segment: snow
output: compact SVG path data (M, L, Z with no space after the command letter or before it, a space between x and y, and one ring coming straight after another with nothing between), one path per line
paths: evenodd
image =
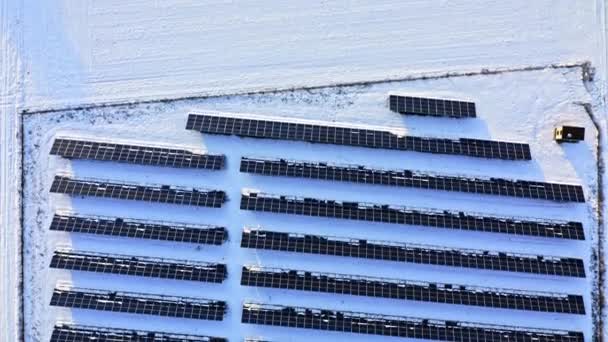
M261 336L278 341L328 341L347 337L354 341L381 341L389 338L245 325L239 322L242 302L250 301L399 315L545 328L581 330L592 341L591 294L594 280L590 260L597 224L594 213L596 182L594 126L581 106L573 103L591 101L581 79L581 68L573 68L425 80L380 83L367 86L333 87L309 91L287 91L268 94L232 96L59 112L25 117L25 195L26 308L26 341L47 341L55 320L69 320L79 323L224 336L235 342L246 336ZM241 266L245 264L439 282L583 294L588 314L583 316L505 310L242 287L239 283ZM467 248L484 248L501 251L578 257L584 259L589 276L585 279L553 277L309 255L240 249L240 233L245 226L284 231ZM204 135L184 129L188 112L235 112L231 115L278 117L288 120L314 120L333 124L381 127L395 131L425 136L489 138L530 143L533 161L507 161L339 146ZM576 220L584 223L587 241L568 241L366 222L239 211L240 192L248 187L270 193L482 212L493 214ZM240 156L264 156L365 165L386 168L407 168L436 172L574 183L581 183L589 201L581 205L467 194L259 176L237 172ZM58 281L67 281L75 286L228 300L229 311L223 323L63 309L48 306L52 289ZM84 136L115 140L174 144L227 155L227 170L213 171L162 168L87 161L71 161L47 155L56 136ZM229 278L222 285L49 270L48 265L54 248L68 246L80 250L204 261L219 261L227 263ZM48 227L54 211L66 209L81 213L220 225L228 227L230 239L224 246L205 246L49 232ZM63 196L47 193L55 172L68 171L76 176L223 189L230 199L222 209L203 208ZM478 119L406 117L390 112L385 105L389 91L474 99L477 105ZM588 129L585 142L559 145L552 141L552 127L562 123L575 123Z
M594 1L577 2L575 6L569 0L503 1L498 0L438 1L411 0L347 1L286 1L266 0L247 3L221 0L193 1L106 0L59 1L47 2L24 0L28 13L25 18L24 37L27 48L23 53L29 71L24 90L28 108L111 101L197 94L213 94L272 88L320 85L402 77L432 72L463 71L478 71L482 68L541 66L556 63L595 61L599 37L597 10Z
M559 279L502 275L490 278L479 272L365 262L246 251L238 250L238 232L245 223L283 230L316 231L346 236L369 235L382 239L435 243L434 230L240 212L236 206L241 187L256 187L268 192L310 194L320 197L451 208L584 220L589 239L584 242L551 241L441 230L441 245L479 246L585 257L586 264L597 233L593 219L595 207L595 136L589 132L585 144L559 146L550 142L551 128L558 123L579 123L594 132L582 108L573 101L590 102L601 130L606 133L606 10L605 1L536 0L399 1L395 0L326 2L318 0L302 2L266 0L249 3L226 1L146 0L68 1L0 0L0 246L1 342L19 341L19 228L25 232L25 341L46 341L55 317L70 319L70 310L48 309L50 290L56 280L73 280L76 284L101 286L100 277L47 270L48 259L55 246L68 245L102 251L187 257L197 260L231 260L231 279L220 287L146 279L149 292L175 293L181 291L202 297L238 293L230 302L234 309L242 298L306 302L371 311L382 307L400 314L459 315L477 320L582 329L590 340L591 318L504 312L433 305L399 305L390 302L341 297L242 289L236 285L236 263L246 262L334 271L337 265L346 272L437 280L583 293L590 313L591 271L586 280ZM458 157L371 150L205 136L183 130L186 112L213 110L386 127L416 135L455 137L463 136L531 142L533 162L488 161ZM412 189L386 189L316 181L274 180L239 174L234 169L240 154L355 163L388 168L404 167L421 170L584 183L589 202L583 206L424 191ZM48 233L49 218L55 208L73 208L89 212L203 222L232 223L230 246L221 249ZM230 169L218 173L160 169L85 162L70 163L47 156L54 135L64 134L191 146L228 154ZM53 172L66 169L79 175L226 188L233 198L225 209L215 210L79 199L73 201L47 194ZM225 325L176 320L75 311L77 322L197 332L270 335L278 340L320 340L344 337L338 334L251 327L243 331L232 329L238 315L233 311ZM392 91L477 101L481 118L474 120L406 118L388 112L384 106L387 93ZM352 87L138 105L27 116L21 133L19 111L199 95L219 95L345 83L360 83ZM591 61L596 79L582 86L579 69L560 69L364 86L364 82L495 69L512 70ZM26 134L26 227L20 227L20 134ZM141 280L107 276L108 285L135 289L143 284ZM602 135L603 160L608 159L606 134ZM368 336L348 337L357 340L375 340ZM604 202L603 215L608 218L608 207Z
M0 194L0 260L0 309L0 341L14 341L18 339L20 310L20 239L19 210L20 204L19 183L14 180L20 179L20 156L18 108L22 100L21 95L22 84L21 73L22 69L19 53L22 42L19 27L20 23L19 18L22 13L22 9L19 3L0 1Z

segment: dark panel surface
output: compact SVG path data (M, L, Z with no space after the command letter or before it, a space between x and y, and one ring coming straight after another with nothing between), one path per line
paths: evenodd
M475 323L382 315L354 312L338 311L322 309L251 303L244 303L241 322L252 324L353 333L413 338L442 341L500 342L581 342L585 339L581 332L554 330L544 330L507 326L484 325Z
M242 234L241 247L246 248L339 256L421 264L468 268L498 271L585 278L585 268L581 259L500 252L484 250L445 248L445 247L363 240L316 235L278 232L254 229L245 229Z
M220 283L224 281L227 276L226 265L222 264L206 263L195 262L183 260L175 260L136 256L132 256L76 251L55 251L50 264L51 268L65 269L70 270L147 277L205 282Z
M574 239L584 239L584 231L581 222L571 222L505 217L487 216L482 214L422 208L414 208L394 205L352 202L288 196L260 193L249 191L242 193L240 206L241 210L246 210L284 214L312 216L407 225L412 225L461 230L519 235L551 238Z
M227 200L224 191L212 190L193 188L187 188L165 185L146 185L123 183L118 183L106 180L86 179L77 179L64 176L56 175L49 192L66 194L74 196L100 197L127 200L132 200L183 205L200 206L219 208Z
M155 331L148 331L124 329L90 326L67 324L58 324L54 327L50 342L227 342L227 339L219 337L189 335Z
M225 156L221 155L199 154L187 150L176 148L168 148L151 146L122 144L62 138L56 138L50 152L51 155L58 155L68 159L81 159L103 161L111 161L144 165L163 166L182 168L209 169L214 170L223 169L225 164Z
M393 95L389 95L389 106L390 110L401 114L412 115L432 116L458 118L476 118L476 110L475 103L462 101L408 96Z
M298 141L315 143L341 145L394 150L413 151L425 153L460 155L473 157L512 160L531 160L530 148L528 144L501 141L474 139L467 138L453 139L407 136L399 135L389 131L326 125L322 125L315 123L288 122L274 120L252 119L204 114L189 114L186 129L194 130L208 134L234 135L244 137Z
M197 319L222 321L226 310L226 303L221 301L196 298L163 296L126 292L118 292L99 290L74 288L70 289L55 288L49 305L63 307L127 313Z
M462 305L556 313L585 314L583 296L540 292L531 292L448 284L359 276L340 274L250 266L243 266L241 277L241 285L259 287L339 294L405 300Z
M242 157L239 171L268 176L281 176L369 184L460 192L535 199L550 200L560 202L585 202L583 190L580 185L565 184L494 178L478 178L433 174L429 174L412 170L392 170L374 169L358 165L340 165L323 162L292 161L283 159L271 159Z
M204 225L190 225L181 223L167 222L161 222L124 218L75 215L69 215L55 214L50 226L50 230L90 234L114 236L133 238L180 242L200 244L222 245L227 238L227 230L223 227Z

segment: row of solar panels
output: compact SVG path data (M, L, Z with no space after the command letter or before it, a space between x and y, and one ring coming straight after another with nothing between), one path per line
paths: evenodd
M358 165L339 165L323 162L288 161L281 159L269 159L242 157L240 171L244 172L270 176L283 176L369 184L451 191L548 200L563 202L585 202L582 186L577 185L492 178L486 179L444 175L432 175L410 170L386 170L369 168ZM225 156L219 155L195 154L189 151L169 148L150 147L143 145L125 145L110 143L60 138L55 141L50 153L70 159L81 159L124 162L147 165L167 166L185 168L203 168L217 170L225 167Z
M443 117L458 118L476 118L476 108L475 103L471 102L453 100L407 96L393 94L389 94L389 109L400 114Z
M530 148L528 144L502 141L462 138L456 139L406 136L386 130L351 127L332 124L322 124L312 121L288 121L277 119L254 119L205 113L203 114L189 114L186 129L193 130L208 134L231 135L253 138L294 141L392 150L410 151L439 154L458 155L482 158L513 160L531 160Z
M585 314L584 302L582 296L556 293L523 291L495 288L486 288L453 284L443 284L426 282L318 272L290 269L283 269L252 266L243 266L241 276L241 285L248 286L371 297L496 308L558 313ZM183 260L171 260L137 256L131 256L67 250L58 250L54 254L50 264L51 268L88 272L202 282L221 283L227 278L226 264L194 262Z
M382 315L358 312L338 311L327 309L297 307L251 303L243 303L241 322L253 324L347 332L354 333L432 339L443 341L475 341L479 342L506 341L584 341L583 333L579 332L556 330L545 330L507 326L497 326L477 323ZM117 292L92 289L68 288L56 287L53 292L50 305L62 307L181 318L222 321L227 310L225 301L185 297L173 297L127 292ZM52 342L62 341L51 339Z
M244 191L241 197L241 209L279 213L387 223L424 226L440 228L499 233L540 237L584 240L584 230L581 222L574 222L527 218L502 217L482 214L390 205L340 201L267 194L249 191ZM106 180L90 179L77 179L62 175L57 175L52 184L50 192L79 196L86 196L184 205L203 206L218 208L226 201L226 195L224 191L192 188L190 189L164 185L144 185L128 183L118 183Z
M574 258L512 253L486 250L481 250L401 243L319 235L289 233L245 228L242 233L241 246L247 248L348 257L432 265L480 269L492 271L500 271L585 278L585 269L582 259ZM128 237L159 240L195 243L220 244L227 238L226 230L222 227L212 227L190 228L167 222L160 224L140 220L73 215L65 215L55 214L49 229L56 231Z

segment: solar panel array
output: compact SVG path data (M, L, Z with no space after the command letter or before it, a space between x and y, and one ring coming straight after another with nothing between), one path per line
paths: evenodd
M49 154L57 155L70 159L81 159L103 161L113 161L125 163L182 168L208 169L215 170L223 169L225 164L225 156L221 155L200 154L182 149L157 147L153 146L122 144L84 140L61 138L57 138L54 143Z
M549 342L583 342L584 338L582 333L558 330L551 330L527 329L505 326L484 325L475 323L382 315L357 312L338 311L322 309L251 303L244 303L241 322L251 324L345 332L352 333L424 339L429 340L450 341L493 342L522 341Z
M268 176L282 176L380 185L472 193L535 199L551 200L561 202L586 202L582 187L578 185L516 180L497 178L475 178L456 176L427 174L410 170L390 170L374 169L358 165L342 165L320 162L290 161L283 159L275 159L242 157L240 167L241 172L257 174Z
M221 283L226 279L227 275L226 265L215 263L206 263L135 256L118 255L77 251L55 251L50 264L51 268L65 269L69 270L116 274L135 276L194 281L204 282Z
M226 201L226 196L224 191L200 189L194 188L186 188L164 185L144 185L124 183L117 183L107 180L74 179L66 176L56 175L52 184L50 192L57 193L67 194L75 196L85 196L109 198L174 204L211 207L218 208Z
M160 222L113 217L54 214L49 230L69 232L123 237L145 239L201 244L222 245L227 239L227 233L226 228L222 227L205 225L189 225L180 223L166 222Z
M444 284L350 275L252 266L243 266L240 285L260 287L350 295L372 297L474 306L532 311L577 314L585 315L584 303L582 296L541 292L530 292L491 288L484 288L460 285Z
M429 116L433 116L459 118L476 118L476 112L475 103L462 101L438 99L407 96L393 95L389 95L389 110L402 114Z
M90 326L69 324L57 324L54 328L51 337L50 342L81 342L85 341L114 342L227 342L227 339L219 337L189 335L155 331L148 331Z
M116 292L99 290L74 288L70 289L55 288L49 305L73 308L140 314L219 321L223 320L226 309L226 303L222 301L197 298L161 296L127 292Z
M585 269L581 259L507 253L479 250L447 248L442 247L379 241L372 241L316 235L279 232L254 229L245 229L242 234L241 247L245 248L328 255L412 263L512 272L573 277L585 277Z
M323 217L398 224L424 226L472 231L499 233L552 238L575 239L584 239L584 232L581 222L570 222L504 217L487 216L480 214L420 208L415 208L392 205L340 201L267 194L250 191L242 192L240 208L244 210Z
M324 125L313 123L290 122L262 119L251 119L203 114L189 114L186 129L194 130L204 133L212 134L233 135L244 137L301 141L316 143L411 151L442 154L460 155L483 158L490 158L510 160L531 160L530 148L528 144L464 138L452 139L405 136L388 131L329 125Z
M242 266L241 286L444 304L545 313L582 315L586 313L583 297L576 294L541 292L375 277L302 270L254 266ZM244 248L482 270L565 277L585 278L585 268L582 259L358 239L244 228L239 246ZM447 341L508 342L577 342L585 340L581 332L499 326L459 321L440 320L267 304L244 303L241 323ZM361 128L330 124L236 117L213 114L189 114L186 129L212 134L360 147L510 160L531 160L529 144L464 138L457 139L405 136L389 130ZM577 240L585 240L582 222L488 215L476 213L268 194L256 191L243 190L239 209L244 210L518 235ZM582 186L576 185L494 178L477 178L454 175L439 175L409 170L386 170L363 166L278 159L242 157L239 171L252 174L461 192L578 203L585 202ZM142 293L60 287L54 289L50 304L59 307L217 321L223 321L228 305L222 300L157 295ZM55 251L50 264L51 268L75 271L216 283L227 280L227 266L222 263L157 258L59 249ZM50 230L57 231L202 244L221 245L228 239L226 227L60 213L54 215ZM183 168L219 170L226 167L226 156L199 153L181 148L93 141L85 138L56 138L50 154L69 158ZM74 195L220 208L228 200L224 191L161 185L134 184L106 180L79 178L59 174L55 176L50 192ZM50 342L102 341L225 342L225 338L62 324L56 324ZM403 114L465 118L476 116L474 103L390 95L390 109ZM246 337L245 341L263 342L262 338Z

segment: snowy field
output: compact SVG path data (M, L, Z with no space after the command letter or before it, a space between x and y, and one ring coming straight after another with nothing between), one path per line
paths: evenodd
M0 206L1 342L15 342L23 331L26 342L48 341L54 320L67 319L82 323L221 335L236 340L242 336L261 335L279 341L329 341L346 337L355 341L374 341L382 338L238 325L243 299L344 309L584 331L591 342L592 249L597 246L595 133L587 114L577 102L589 102L602 131L606 133L606 8L604 0L422 1L261 1L248 3L231 1L67 0L0 0ZM586 316L558 315L381 300L243 288L238 285L242 263L424 280L585 294ZM354 260L239 249L240 231L245 224L271 229L379 239L581 257L586 262L587 279L545 277ZM417 135L503 139L530 143L533 161L512 162L437 155L207 136L183 129L188 111L212 110L398 128ZM237 209L240 190L246 187L271 192L386 203L579 220L584 223L587 241L559 241L349 221L244 212ZM588 203L562 205L549 202L289 179L274 179L238 173L238 160L243 154L364 164L370 166L577 183L583 184ZM48 306L53 285L63 279L80 286L227 299L231 310L223 323L217 323L56 309ZM230 276L222 286L52 271L48 270L51 252L60 245L86 250L228 262ZM78 161L72 163L47 155L54 137L60 134L182 145L227 154L228 170L217 172L142 167ZM66 208L88 213L226 225L232 235L228 244L220 248L49 233L48 226L54 210ZM227 191L231 200L220 210L64 197L47 193L54 173L61 170L112 179L216 187ZM64 107L206 95L219 95L435 75L583 63L588 60L595 70L595 81L582 83L580 68L563 68L482 76L422 80L255 95L243 95L70 111ZM387 111L385 98L389 90L470 99L478 103L478 120L457 120L404 117ZM587 127L587 140L582 144L558 146L551 141L551 129L558 123L575 123ZM25 299L20 300L20 230L23 230ZM53 108L59 111L25 116L22 127L20 112ZM19 325L21 301L24 305L24 330ZM608 143L601 137L605 161L608 156ZM23 228L20 223L20 204L24 204ZM21 170L25 181L21 190Z
M243 300L379 313L532 327L580 330L591 340L591 304L592 276L585 279L543 276L361 260L240 249L240 232L244 226L258 226L277 230L448 246L577 257L584 261L591 276L590 256L597 224L594 214L596 183L594 127L581 106L572 103L590 101L581 79L579 68L433 80L383 83L375 85L208 99L26 116L25 125L25 182L26 292L27 341L47 341L55 320L71 320L78 323L217 335L239 341L245 336L264 336L276 341L328 341L347 337L353 341L391 340L387 338L265 327L240 324L240 310ZM209 136L184 130L187 113L193 110L213 110L399 128L410 134L430 136L490 138L531 143L533 161L516 162L302 143ZM587 316L540 313L375 299L240 287L240 267L248 264L309 270L531 290L584 294ZM587 241L556 240L352 221L239 211L240 192L244 187L275 193L481 212L489 214L529 216L583 221ZM255 176L237 172L240 157L250 155L357 164L386 168L410 168L419 170L583 184L588 202L584 204L561 204L550 202L456 193ZM54 283L67 280L80 287L180 295L228 300L229 311L223 323L60 309L48 306ZM199 171L125 165L104 162L68 161L48 155L53 139L59 134L189 146L227 155L226 171ZM52 250L59 246L69 246L82 250L228 263L229 278L221 285L216 285L48 270ZM214 247L97 237L51 232L47 229L54 211L66 208L81 213L224 225L228 228L230 239L226 245ZM66 170L83 177L225 189L230 201L221 209L199 208L52 195L48 192L54 173ZM386 109L387 92L391 91L471 99L477 103L478 118L461 120L402 116ZM581 144L559 145L552 141L552 128L559 123L571 123L587 127L587 140Z
M121 0L43 1L24 0L28 5L23 39L28 48L22 53L30 71L24 85L26 107L31 108L127 99L153 98L204 93L214 94L265 88L322 85L399 77L432 72L479 70L483 68L512 67L578 62L594 58L599 41L597 4L593 1L516 0L507 2L498 0L447 1L399 0L363 1L284 1L268 0L251 2L233 1L162 1L134 0L127 3Z

